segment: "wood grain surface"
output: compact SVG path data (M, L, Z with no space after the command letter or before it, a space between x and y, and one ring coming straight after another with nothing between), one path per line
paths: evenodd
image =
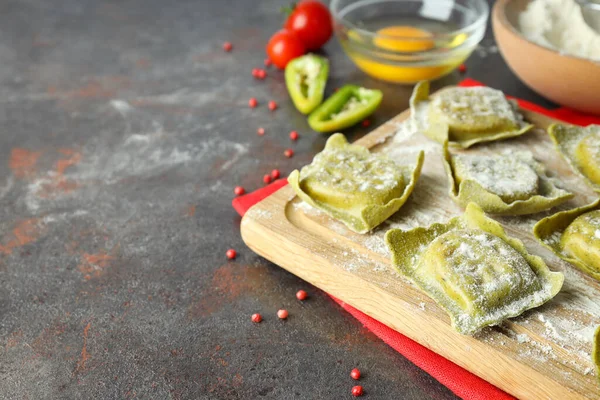
M400 126L410 116L407 110L356 142L375 151L380 151L402 163L412 163L421 148L426 154L422 176L411 198L402 209L370 234L360 235L349 230L342 224L301 202L295 195L291 187L287 186L254 206L243 218L241 226L242 238L251 249L289 271L515 396L524 399L600 399L600 392L591 359L592 331L600 322L600 284L579 272L544 248L532 237L532 226L540 219L555 212L591 202L597 197L557 154L544 130L553 120L543 115L523 110L526 119L540 128L520 138L472 148L467 152L480 153L528 149L545 164L549 175L555 175L563 187L576 193L575 198L553 210L529 216L496 218L505 228L508 234L522 240L530 252L542 256L551 269L565 273L565 284L561 292L549 303L495 327L486 328L473 337L458 334L451 328L447 314L416 287L397 273L392 266L383 239L384 232L393 227L408 229L446 220L462 213L461 208L452 202L448 194L448 184L442 164L441 146L419 134L408 134Z

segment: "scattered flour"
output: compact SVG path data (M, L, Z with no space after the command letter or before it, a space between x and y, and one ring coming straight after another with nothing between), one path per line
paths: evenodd
M132 134L125 139L124 144L126 146L133 143L149 143L151 139L152 138L148 135L138 134Z
M405 213L397 214L388 219L385 223L391 228L406 230L412 229L418 227L427 227L434 223L443 222L446 218L446 216L442 214L433 214L435 213L420 210L416 207L409 205L407 207L411 207ZM415 196L414 192L412 196Z
M60 220L65 220L71 218L77 217L84 216L89 214L88 211L82 210L76 210L73 212L66 212L54 214L50 214L43 217L42 220L45 224L56 222Z
M234 164L244 155L248 152L248 146L237 143L233 143L232 146L234 147L235 151L232 157L220 167L221 171L225 171L227 170Z
M24 201L30 212L36 213L59 198L72 196L75 192L62 192L58 191L50 196L46 194L47 188L57 184L57 182L68 182L75 187L77 192L86 189L95 190L98 181L106 185L112 185L131 177L150 177L164 172L174 167L205 162L208 157L222 157L227 160L223 165L229 167L248 151L248 145L233 142L217 138L212 138L194 145L188 145L181 147L169 141L167 136L161 134L134 134L123 137L121 141L110 150L99 152L93 151L97 144L92 144L88 147L82 149L80 159L65 170L64 174L60 175L54 171L50 171L30 182L24 195Z
M83 162L77 166L79 171L77 175L82 178L103 179L109 184L121 179L125 176L143 175L156 172L182 164L199 162L210 154L222 154L228 161L222 165L230 166L248 151L248 145L213 138L192 146L187 146L183 148L155 143L148 142L141 146L127 146L103 157L83 157Z
M193 91L187 88L182 88L170 93L167 93L150 96L136 98L136 101L148 102L152 102L170 105L184 105L190 107L199 107L204 106L208 103L213 102L218 98L222 96L222 88L217 88L210 92Z
M516 338L519 343L523 343L530 342L530 339L528 335L524 334L518 334L517 333Z
M394 136L394 142L401 143L405 141L417 133L419 132L417 130L413 120L409 117L396 125L396 132Z
M294 209L299 210L305 213L305 214L315 216L324 215L325 213L318 209L303 201L298 201L293 203L293 205Z
M539 315L538 313L538 320L541 322L546 322L544 315L540 313Z
M115 108L121 115L125 116L132 108L130 104L123 100L115 99L110 101L111 106Z
M441 153L439 144L431 140L427 140L424 144L421 140L417 143L413 143L415 136L418 132L417 126L411 118L409 118L396 125L397 130L391 142L381 151L391 159L401 164L407 164L406 159L415 155L422 151L426 154L430 154Z
M268 210L263 209L259 209L255 207L253 207L248 210L247 214L252 216L252 218L257 219L271 219L272 217L272 212ZM245 219L242 221L246 221Z
M371 234L363 242L366 248L374 252L386 257L390 257L391 254L387 245L385 242L383 235Z
M366 256L354 248L350 248L350 252L351 256L349 256L347 260L344 261L342 267L348 271L355 271L361 268L365 268L371 266L374 262L367 256ZM350 254L347 252L342 253L346 256Z
M4 186L0 188L0 199L4 198L11 190L14 184L14 178L11 174L6 180L6 182Z

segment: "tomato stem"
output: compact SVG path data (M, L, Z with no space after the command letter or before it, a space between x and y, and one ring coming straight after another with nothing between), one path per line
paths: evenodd
M284 6L280 8L280 12L286 16L287 17L289 17L296 7L296 3L294 2L288 6Z

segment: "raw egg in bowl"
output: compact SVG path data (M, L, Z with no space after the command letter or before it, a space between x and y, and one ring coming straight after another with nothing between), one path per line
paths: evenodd
M360 69L372 77L385 81L403 84L412 84L422 80L433 80L448 74L465 61L483 38L489 13L489 8L485 0L332 0L330 7L334 21L334 30L345 52Z

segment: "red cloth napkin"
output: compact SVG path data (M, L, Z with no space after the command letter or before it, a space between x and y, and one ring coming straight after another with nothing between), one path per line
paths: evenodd
M363 313L342 301L331 296L336 302L386 343L416 365L427 372L461 398L467 400L508 400L515 398L491 384L416 342ZM538 112L548 116L562 120L566 122L585 126L593 123L600 124L600 118L587 115L565 108L549 110L532 103L517 98L517 100L522 108ZM237 197L232 202L232 206L242 216L250 207L287 184L287 179L279 179L268 186L243 196ZM470 79L465 79L458 86L483 86L480 82Z

